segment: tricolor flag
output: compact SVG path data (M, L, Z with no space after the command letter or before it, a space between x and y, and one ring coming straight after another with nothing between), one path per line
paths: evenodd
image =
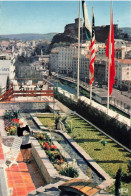
M84 0L82 0L82 8L83 12L84 22L85 32L87 40L90 40L91 38L91 27L89 22L87 9L86 4Z
M95 38L94 23L94 15L92 11L92 32L91 43L89 48L91 52L90 59L90 63L89 78L89 83L91 86L94 80L94 69L95 55Z
M113 19L113 15L112 6L111 8L111 17L110 26L110 30L107 42L106 51L106 55L109 60L108 63L108 67L109 81L108 79L109 85L109 95L111 95L112 91L113 84L115 83L115 56L114 41L114 34Z

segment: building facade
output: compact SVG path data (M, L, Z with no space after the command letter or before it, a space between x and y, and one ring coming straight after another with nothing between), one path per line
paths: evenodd
M10 80L10 81L14 80L15 76L15 68L14 64L15 60L12 56L12 59L10 56L10 58L6 55L3 54L3 56L1 53L0 58L0 88L2 88L2 89L6 87L7 79L8 76Z

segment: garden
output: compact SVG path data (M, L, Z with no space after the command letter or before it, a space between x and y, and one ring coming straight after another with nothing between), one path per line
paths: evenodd
M38 141L40 143L42 150L43 148L45 152L51 162L54 166L57 171L62 175L74 178L74 177L78 177L78 173L76 169L73 166L73 161L72 164L68 164L67 160L63 157L56 145L54 145L51 139L51 137L49 137L47 133L36 133L34 136Z
M74 168L73 167L73 162L72 165L68 164L67 160L62 156L59 150L56 145L53 144L52 139L46 133L42 133L38 132L39 133L35 133L34 136L38 141L39 142L41 147L45 152L49 159L56 169L61 175L63 175L74 178L74 177L78 177L78 173L76 169ZM16 115L16 112L12 110L13 111L5 111L4 120L5 125L5 129L7 133L8 136L13 136L17 134L17 128L19 125L18 112ZM48 118L48 122L47 120L44 124L46 128L48 123L49 126L49 124L52 125L53 121L54 117L52 115L52 118ZM49 127L54 129L55 124L53 124L54 125ZM46 116L45 117L46 119Z
M131 189L130 184L131 180L131 168L130 153L102 133L97 130L89 124L77 116L76 115L64 116L59 115L55 114L49 114L38 114L37 116L38 118L44 126L52 130L51 133L53 136L53 130L57 128L56 124L60 121L64 124L67 132L72 138L74 140L84 149L86 153L90 155L105 171L107 173L113 178L117 178L117 174L119 171L121 182L121 188L129 192L123 195L131 195ZM42 148L46 153L48 157L56 169L63 175L74 177L78 177L78 172L72 166L68 164L66 160L61 154L58 149L56 145L54 145L50 137L45 133L37 133L35 136L39 142ZM7 132L7 135L15 135L19 121L18 118L19 116L17 112L13 111L6 111L4 116L5 128ZM114 185L108 190L114 193Z
M66 117L61 117L61 121L65 124L66 129L69 135L92 157L112 178L116 178L116 175L120 168L121 172L121 183L123 188L129 191L127 195L131 195L130 180L131 174L131 170L130 153L102 133L97 130L86 122L75 115L71 115L71 116ZM57 116L53 118L53 114L45 114L38 116L39 119L44 126L49 126L49 128L51 124L55 123ZM109 190L114 192L114 186Z

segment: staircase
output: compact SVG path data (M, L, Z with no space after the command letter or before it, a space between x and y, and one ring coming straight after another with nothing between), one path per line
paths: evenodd
M11 89L5 90L5 91L0 97L0 102L6 101L10 101L10 100L13 96L13 88L9 88Z

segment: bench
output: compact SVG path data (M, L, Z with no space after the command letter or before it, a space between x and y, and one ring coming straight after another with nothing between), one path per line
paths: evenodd
M22 142L22 138L17 136L15 136L13 143L10 149L10 152L5 154L5 162L8 167L10 167L14 164L18 164L16 161L17 158L19 153L21 144Z
M71 193L75 195L75 194L81 196L79 195L92 196L100 192L101 189L98 186L91 182L87 180L79 179L73 179L71 180L70 180L66 182L59 186L59 188L63 194L66 193L70 192Z

